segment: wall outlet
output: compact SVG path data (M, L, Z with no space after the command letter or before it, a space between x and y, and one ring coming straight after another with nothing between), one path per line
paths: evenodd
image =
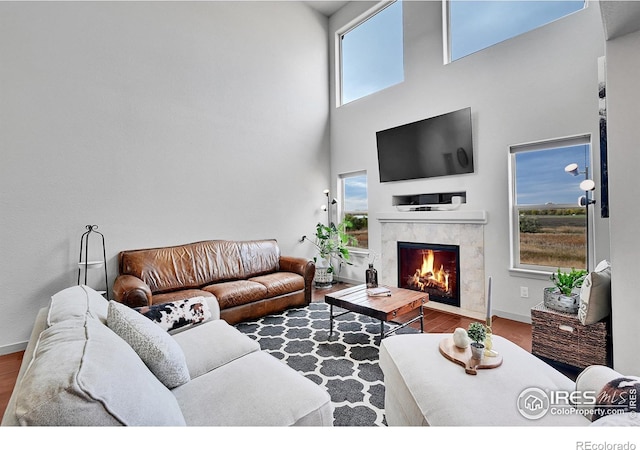
M523 298L528 298L529 296L528 291L528 287L522 286L520 288L520 296Z

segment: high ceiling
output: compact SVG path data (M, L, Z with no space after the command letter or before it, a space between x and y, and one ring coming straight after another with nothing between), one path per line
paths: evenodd
M305 1L309 6L323 14L328 17L344 6L348 1L318 0L315 1Z
M640 2L632 1L600 1L600 6L605 34L605 39L610 40L620 36L640 30Z

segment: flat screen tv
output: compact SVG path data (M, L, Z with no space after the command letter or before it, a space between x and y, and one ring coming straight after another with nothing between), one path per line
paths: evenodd
M474 173L473 155L471 109L465 108L460 110L380 131L376 133L380 181L385 182Z

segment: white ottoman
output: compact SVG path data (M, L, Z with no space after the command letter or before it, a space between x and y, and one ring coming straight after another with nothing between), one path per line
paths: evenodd
M502 366L491 369L478 369L476 376L465 373L464 367L445 358L439 351L439 342L451 334L414 334L389 336L381 342L379 363L384 375L385 387L385 412L387 424L391 426L429 425L434 426L549 426L590 425L589 420L581 415L547 415L537 420L526 419L518 410L518 397L527 388L535 387L544 390L556 390L575 391L575 385L573 381L520 347L499 336L493 335L493 348L503 356Z

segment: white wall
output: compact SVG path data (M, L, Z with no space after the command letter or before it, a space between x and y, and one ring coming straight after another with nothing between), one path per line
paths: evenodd
M116 252L127 249L178 244L207 239L278 239L284 254L312 256L310 245L296 242L302 234L310 234L323 215L317 209L329 179L327 18L296 2L0 2L0 305L0 354L20 349L28 338L36 312L57 290L76 284L79 241L86 224L97 224L106 237L110 285L116 274Z
M405 82L335 109L335 80L331 77L331 173L334 180L340 173L366 169L369 175L369 213L391 211L391 195L460 191L467 191L467 210L487 210L489 219L485 232L485 274L493 277L493 304L496 315L530 322L530 308L541 301L543 288L551 285L547 277L529 278L509 273L508 149L509 145L586 133L593 134L593 166L599 166L597 75L597 59L604 54L604 39L598 6L592 6L571 16L464 58L448 65L443 65L442 34L442 6L440 1L404 2ZM375 135L376 131L455 110L471 106L474 138L475 174L415 181L379 184ZM334 52L333 35L369 7L372 2L354 2L332 16L329 23L330 49ZM609 258L608 221L599 219L597 225L596 259ZM344 278L363 280L367 260L363 258L345 270ZM380 225L372 218L369 223L371 251L380 253ZM529 287L529 298L520 298L520 286Z
M638 105L640 104L640 91L637 86L640 79L640 61L638 57L640 50L640 31L611 40L606 43L607 75L608 151L611 222L610 226L611 236L613 332L614 355L614 367L623 373L630 374L640 374L640 360L634 344L638 342L638 322L640 318L640 297L638 293L638 258L640 254L640 240L638 236L640 217L636 201L638 192L637 183L640 166L640 152L638 148L640 137Z

